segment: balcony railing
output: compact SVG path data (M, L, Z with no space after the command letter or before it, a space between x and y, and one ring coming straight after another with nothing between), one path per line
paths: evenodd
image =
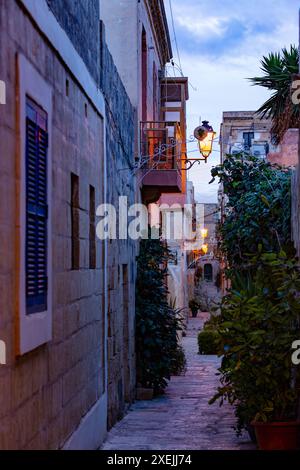
M182 138L180 128L178 122L152 121L145 121L140 124L141 163L142 169L165 170L179 170L181 167L180 163L182 148Z

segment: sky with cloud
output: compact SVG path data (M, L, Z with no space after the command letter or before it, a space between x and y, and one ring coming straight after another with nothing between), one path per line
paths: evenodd
M245 78L260 75L260 59L272 51L277 51L291 44L298 44L298 12L300 5L299 0L212 0L208 2L203 0L171 0L176 34L183 73L190 79L189 93L190 97L187 108L188 135L192 135L194 129L202 118L210 121L218 135L223 111L256 110L269 96L268 92L262 88L252 86ZM208 163L194 166L189 173L189 179L194 183L197 201L202 202L217 202L217 184L209 185L211 167L219 163L219 144L215 142L214 151ZM170 32L175 64L179 63L171 20L169 0L165 0L166 9L169 20ZM189 143L188 148L192 157L196 147L194 143ZM168 74L173 75L174 71L168 67Z

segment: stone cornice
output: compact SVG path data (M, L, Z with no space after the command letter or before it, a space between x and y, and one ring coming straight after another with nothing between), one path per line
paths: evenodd
M150 20L151 20L153 30L156 42L157 49L159 54L161 64L162 68L172 57L172 50L168 26L164 4L164 0L145 0L145 4L148 10Z

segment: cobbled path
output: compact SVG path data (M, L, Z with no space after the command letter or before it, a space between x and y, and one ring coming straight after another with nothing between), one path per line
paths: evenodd
M197 333L202 326L207 315L199 313L199 318L190 319L187 335L183 340L183 344L187 359L187 369L185 375L177 376L172 378L164 396L155 399L151 401L139 401L132 405L127 415L110 431L102 448L104 450L246 450L255 449L247 434L238 439L232 427L235 421L232 407L226 404L221 407L217 404L208 405L208 399L213 396L219 381L216 373L221 361L215 356L199 356L197 349Z

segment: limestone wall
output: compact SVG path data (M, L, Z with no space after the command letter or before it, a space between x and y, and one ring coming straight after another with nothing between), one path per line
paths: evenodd
M86 0L82 1L66 0L47 0L48 7L53 13L64 30L71 40L79 54L87 66L96 83L99 83L100 69L100 36L99 21L100 13L99 8L100 4L99 0Z
M135 380L136 376L135 365L135 288L137 243L129 239L127 240L110 240L108 250L108 271L109 275L108 288L108 423L110 427L123 416L127 406L135 397ZM101 82L106 101L106 141L108 184L107 188L106 201L114 206L119 214L119 196L126 196L128 200L128 207L135 203L135 194L136 182L134 166L135 113L106 44L104 32L102 28L101 53L102 73Z
M298 151L299 133L299 129L289 129L285 134L281 143L278 147L277 152L268 154L268 160L272 163L276 163L282 166L293 166L297 165L298 161Z
M36 27L25 11L16 0L1 0L0 19L0 72L7 89L7 104L0 107L0 339L5 340L7 347L7 364L0 366L0 449L53 449L61 447L77 428L81 420L104 394L105 383L104 348L103 272L103 251L100 241L96 242L97 258L96 269L89 269L89 185L94 185L97 205L103 200L103 119L91 104L81 86L69 72L57 53ZM17 234L19 215L17 210L19 199L25 196L18 193L20 169L18 103L16 98L18 90L16 59L18 53L22 53L53 90L52 147L52 177L53 181L51 204L52 231L53 311L53 336L51 341L20 357L16 357L16 342L18 329L17 288L18 241ZM79 270L71 270L71 171L79 176L79 197L80 251Z

